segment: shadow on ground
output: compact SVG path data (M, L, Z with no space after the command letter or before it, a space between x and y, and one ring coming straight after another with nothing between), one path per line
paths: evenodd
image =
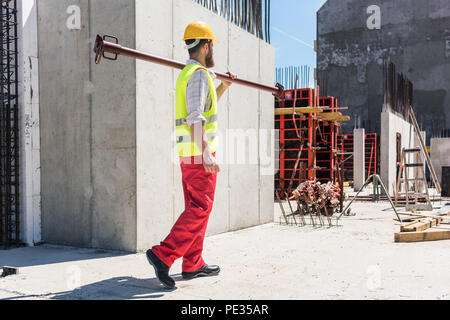
M17 248L6 250L0 250L0 269L4 266L25 267L51 264L75 261L106 258L111 257L116 257L129 255L133 255L135 253L94 249L87 249L61 246L51 245L40 245L42 246Z
M132 277L116 277L86 285L69 291L41 295L16 296L3 299L1 300L31 299L32 298L43 298L59 300L126 300L149 299L163 298L165 293L174 292L178 288L170 289L166 289L156 278L144 279L139 279Z

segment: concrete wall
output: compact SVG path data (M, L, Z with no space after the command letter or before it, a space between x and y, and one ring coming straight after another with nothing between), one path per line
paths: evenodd
M175 197L182 197L182 193L176 195L174 185L174 174L175 166L172 159L172 138L174 130L174 105L175 93L173 84L174 78L173 70L165 67L140 61L136 61L136 120L137 164L137 242L141 250L159 242L173 223ZM173 59L173 22L172 18L173 12L172 1L167 1L163 4L159 1L141 1L136 1L136 12L142 12L136 16L136 49Z
M366 170L365 169L365 129L354 129L353 165L353 185L355 192L359 191L364 184L367 178L365 175Z
M404 73L414 84L414 105L419 123L427 132L427 136L437 135L442 129L450 127L450 113L445 111L450 103L450 83L447 78L450 70L450 2L441 0L328 0L318 12L318 46L317 65L319 78L327 83L321 87L322 92L338 97L341 105L350 106L348 113L354 119L361 118L360 124L368 132L380 132L379 116L383 102L383 59L391 59L396 65L398 70ZM367 12L368 6L379 5L381 17L381 29L368 30L367 21L373 14ZM344 124L344 129L349 133L353 130L354 121Z
M40 193L41 189L40 176L40 130L39 107L39 65L38 48L37 25L37 9L36 0L23 0L18 2L18 25L19 73L18 77L19 83L19 110L20 136L19 140L20 144L20 171L19 176L20 182L20 227L21 240L28 245L33 245L41 241L41 200Z
M45 242L87 247L96 247L133 251L136 247L136 227L135 118L136 95L135 74L135 60L121 59L112 65L106 63L96 66L93 62L93 42L96 33L113 34L119 37L123 45L135 47L135 10L134 1L111 0L79 1L59 0L43 0L38 2L38 25L40 66L41 152L42 204L42 229ZM78 28L75 21L79 17L81 23Z
M431 160L435 170L438 177L438 181L442 184L442 166L450 166L450 138L431 138Z
M397 178L397 133L401 133L401 148L405 148L409 149L418 146L414 144L414 134L415 136L413 125L403 119L399 116L390 112L382 112L381 117L380 165L381 179L392 196L394 194ZM407 162L412 162L412 158L407 157ZM410 175L412 174L412 170L410 170Z
M175 148L174 106L176 80L180 71L123 57L115 62L104 61L99 65L94 65L92 52L94 36L98 33L117 35L122 45L184 62L189 58L182 37L188 23L195 20L204 20L210 24L221 41L214 46L216 70L223 72L228 69L241 77L270 84L274 83L274 48L191 0L128 0L64 1L44 0L39 3L39 48L42 59L40 66L41 100L42 177L43 237L46 242L132 251L144 250L162 241L184 208L181 175ZM208 236L273 221L273 160L273 138L273 97L269 94L233 85L219 102L219 124L222 143L217 155L222 164L217 186L216 201L207 232ZM244 130L256 139L256 148L252 153L256 161L250 164L234 164L227 159L227 137L230 129ZM75 4L80 7L82 28L74 30L67 29L68 7Z
M214 208L209 221L207 235L217 234L273 221L273 171L263 171L269 165L259 160L265 156L258 153L265 150L273 159L272 131L273 127L273 97L269 94L242 87L232 86L219 102L219 131L221 143L217 156L221 164L221 171L218 177ZM138 250L144 250L162 240L169 232L172 226L184 209L184 201L181 180L181 174L175 149L174 130L174 106L176 81L180 71L137 61L137 164ZM274 84L274 48L203 7L190 0L162 1L151 1L137 0L136 5L136 12L146 14L137 14L136 30L137 48L158 55L184 62L188 59L188 54L181 40L186 26L192 21L201 20L209 23L220 42L215 44L214 51L216 66L214 70L222 72L229 70L244 78ZM252 164L236 164L228 158L229 130L242 130L262 143L270 144L267 148L260 148L256 145L256 162ZM269 136L259 139L260 129L269 130ZM154 134L157 128L157 139L148 139Z

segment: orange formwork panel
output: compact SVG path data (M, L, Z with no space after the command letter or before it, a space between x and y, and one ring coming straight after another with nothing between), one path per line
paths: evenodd
M279 132L279 139L277 139L279 155L276 159L278 165L275 174L275 190L279 191L280 195L284 195L284 192L290 193L302 182L307 180L316 179L322 183L337 182L337 140L340 123L336 121L325 121L318 115L322 113L321 106L325 107L323 112L337 112L337 99L333 97L318 98L314 89L308 89L287 90L282 93L282 99L275 100L275 108L281 112L275 112L275 127ZM288 107L294 112L294 104L297 111L288 115ZM319 105L315 105L318 100ZM313 112L319 110L320 112Z

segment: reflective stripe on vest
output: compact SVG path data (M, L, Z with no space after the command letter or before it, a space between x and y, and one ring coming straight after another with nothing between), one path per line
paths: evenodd
M177 147L179 152L179 156L183 157L196 156L202 155L202 151L198 147L193 140L191 130L187 123L186 119L188 115L186 107L186 90L188 82L192 75L199 69L203 69L208 78L211 101L211 107L208 111L203 113L203 116L207 121L205 126L208 139L209 146L212 152L216 152L218 144L217 133L217 93L212 79L208 71L201 65L195 63L185 67L180 74L177 81L176 92L176 125Z
M188 135L190 136L178 136L177 139L177 143L189 143L193 142L193 138L192 135ZM212 141L214 139L218 136L217 133L208 133L207 136L208 141Z
M176 121L176 125L177 127L185 125L187 125L187 121L186 118L181 118L183 119L177 119ZM218 116L216 115L214 115L206 119L206 122L207 124L215 122L218 120Z

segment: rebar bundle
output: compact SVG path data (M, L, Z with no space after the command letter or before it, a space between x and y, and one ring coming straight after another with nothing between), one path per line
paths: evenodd
M19 244L19 149L18 94L18 49L17 26L17 0L2 0L0 10L0 34L1 38L0 53L0 167L0 246L5 248L14 245Z
M267 42L270 43L270 10L271 0L264 0L264 5L262 0L220 0L220 4L218 4L218 0L192 0L216 13L250 33Z
M339 203L339 199L341 194L341 191L338 185L331 182L329 182L326 184L322 184L315 180L309 180L300 184L292 193L297 198L303 199L303 195L306 196L306 199L312 202L317 201L320 203L324 202L327 207L337 207Z
M413 104L413 85L406 76L401 73L397 72L394 63L385 61L384 66L384 111L390 110L402 116L407 121L409 121L409 109Z
M297 88L309 88L310 84L311 68L308 66L290 66L288 67L280 68L276 68L276 72L275 79L276 77L276 82L282 84L286 90L290 90L295 89L295 83L298 76Z

